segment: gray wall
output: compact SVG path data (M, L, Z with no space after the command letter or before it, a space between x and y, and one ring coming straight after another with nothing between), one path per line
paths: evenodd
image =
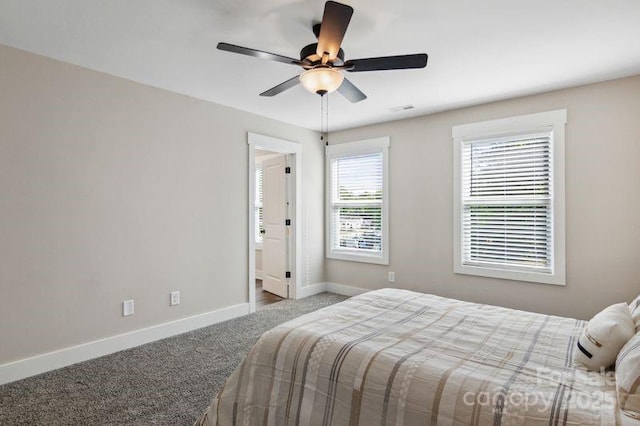
M248 156L247 131L303 143L303 239L305 284L323 282L323 192L323 146L315 132L12 49L0 45L0 304L0 364L7 362L165 322L248 302ZM137 310L133 317L121 317L121 301L133 297ZM169 308L170 290L181 290L182 304Z
M630 301L640 292L640 77L634 77L410 119L331 134L331 144L383 136L391 136L390 161L390 262L389 267L334 260L326 260L326 281L371 289L393 286L473 301L587 319L607 305L621 301ZM451 127L454 125L565 108L568 113L566 132L566 234L567 282L566 287L476 277L453 274L452 150ZM387 283L387 271L396 271L396 284Z

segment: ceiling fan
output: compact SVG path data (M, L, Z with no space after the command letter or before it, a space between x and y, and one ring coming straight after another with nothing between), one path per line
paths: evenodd
M221 50L299 66L303 68L304 72L260 94L260 96L274 96L301 83L307 90L322 96L336 90L351 102L355 103L366 99L366 95L342 75L342 71L355 72L420 68L426 67L428 55L426 53L358 59L344 60L344 52L341 45L353 12L353 7L332 1L326 1L322 22L313 26L313 31L319 42L310 44L302 48L299 60L281 55L221 42L216 47Z

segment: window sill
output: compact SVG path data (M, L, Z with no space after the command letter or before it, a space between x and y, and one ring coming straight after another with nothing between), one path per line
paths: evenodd
M515 280L540 284L546 284L564 286L565 284L565 277L563 273L557 273L551 274L510 270L486 267L459 265L454 266L454 273L458 274L478 276L504 279L509 280Z
M353 251L349 250L332 250L325 256L329 259L343 260L347 261L376 264L385 265L389 265L388 256L386 253L378 254L367 254Z

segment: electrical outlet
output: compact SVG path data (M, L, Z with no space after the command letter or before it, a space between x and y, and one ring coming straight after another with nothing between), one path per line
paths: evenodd
M395 282L395 272L389 271L388 274L388 282L392 283Z
M131 300L127 300L123 301L123 316L129 316L134 314L134 299L129 299Z
M180 303L180 292L178 291L174 291L170 292L170 306L172 306L176 305Z

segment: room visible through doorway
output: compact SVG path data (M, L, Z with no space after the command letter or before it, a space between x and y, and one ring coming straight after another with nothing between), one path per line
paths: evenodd
M290 243L289 236L290 211L289 190L290 159L288 154L256 149L255 154L255 202L254 213L256 250L255 251L256 307L276 302L289 297L289 286L290 268L289 247Z
M300 274L302 261L301 244L301 227L298 219L301 215L301 208L299 204L301 183L300 172L302 148L300 144L253 133L248 133L249 151L249 284L249 311L254 312L256 307L279 301L285 298L296 298L301 284Z

